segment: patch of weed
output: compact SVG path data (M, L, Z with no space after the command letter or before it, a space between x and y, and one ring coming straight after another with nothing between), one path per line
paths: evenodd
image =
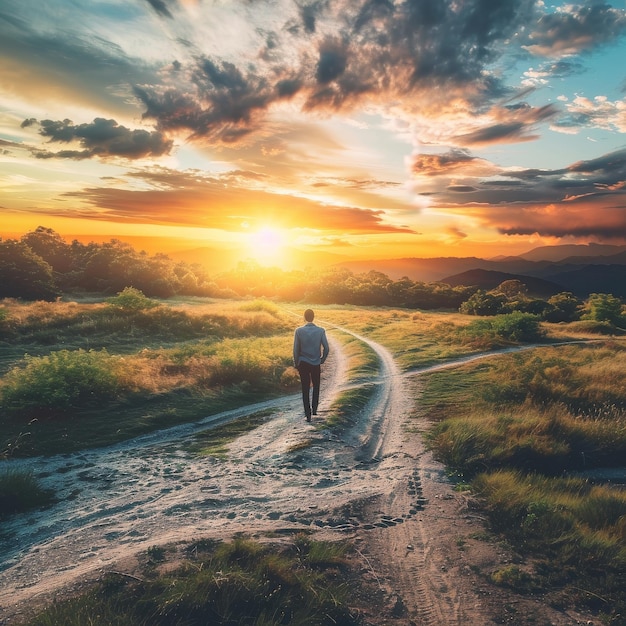
M143 578L111 574L88 592L66 601L57 602L29 621L24 626L81 626L85 624L96 626L140 625L163 626L182 624L189 626L249 624L259 626L335 626L357 626L361 621L358 614L349 608L353 590L344 556L347 549L299 537L295 543L282 548L274 548L243 538L237 538L231 542L195 544L187 552L188 558L174 570L160 574L150 569Z
M0 519L29 510L50 505L54 500L54 491L43 489L32 473L13 470L0 470Z

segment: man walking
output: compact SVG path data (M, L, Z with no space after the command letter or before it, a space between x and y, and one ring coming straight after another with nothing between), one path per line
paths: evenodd
M314 311L308 308L304 313L305 324L297 328L294 334L293 353L294 364L300 375L303 402L306 419L310 423L312 414L316 416L319 401L320 387L321 366L325 361L329 352L329 346L325 330L313 323ZM311 399L310 394L311 385L313 389Z

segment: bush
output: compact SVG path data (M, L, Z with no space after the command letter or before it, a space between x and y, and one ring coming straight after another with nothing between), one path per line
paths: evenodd
M12 514L24 511L46 505L50 503L52 499L52 492L41 488L31 473L6 470L0 473L0 519L7 517Z
M540 340L543 336L538 317L531 314L519 312L514 312L509 314L497 316L492 320L492 324L497 336L507 340L518 342L530 342Z
M624 322L624 317L622 314L622 307L621 300L611 294L593 293L588 298L586 306L587 311L585 318L600 322L607 322L614 325L621 326Z
M493 318L476 320L469 324L462 332L470 337L491 337L510 342L529 342L538 341L543 338L544 333L540 325L540 321L537 316L527 313L517 311L512 313L494 316Z
M280 311L277 305L270 301L262 299L258 299L244 304L239 307L241 311L260 312L265 312L275 317L279 317Z
M132 287L126 287L114 297L108 299L107 303L113 307L128 311L139 311L157 307L161 305L158 303L145 296L142 291Z
M81 407L92 406L102 401L115 398L120 394L122 386L116 372L117 359L109 355L106 350L86 352L82 350L74 351L62 350L43 357L25 356L23 367L14 367L5 377L0 392L0 405L7 413L26 418L59 415Z

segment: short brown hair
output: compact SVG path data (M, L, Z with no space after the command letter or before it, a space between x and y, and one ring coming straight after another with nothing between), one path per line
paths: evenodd
M312 322L314 318L314 311L311 309L306 309L304 313L304 319L308 322Z

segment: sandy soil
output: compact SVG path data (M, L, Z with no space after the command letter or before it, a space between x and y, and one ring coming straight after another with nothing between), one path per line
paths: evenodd
M420 371L401 374L387 349L361 336L379 355L382 365L375 395L356 426L338 436L322 427L332 400L346 387L346 363L338 342L331 342L331 356L323 368L321 409L310 425L305 422L298 395L216 415L200 422L163 431L109 448L69 455L6 462L13 467L31 469L45 487L54 488L61 501L50 509L5 521L0 534L0 624L14 623L42 604L113 571L130 571L139 554L151 546L203 538L229 538L238 532L265 538L269 533L314 529L316 538L352 540L365 583L378 588L386 605L371 621L377 625L553 624L558 626L589 623L580 614L556 612L535 599L511 595L487 583L486 575L512 559L497 542L484 540L485 522L466 495L453 491L443 469L424 448L420 433L428 427L419 410ZM195 433L218 423L263 409L272 411L263 426L236 440L227 460L192 457L184 447Z

